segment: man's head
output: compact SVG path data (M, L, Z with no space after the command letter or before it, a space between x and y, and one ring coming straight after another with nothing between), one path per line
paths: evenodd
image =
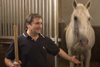
M27 30L34 34L35 32L35 34L40 33L40 32L42 28L42 18L39 14L35 14L31 13L26 19L25 22Z

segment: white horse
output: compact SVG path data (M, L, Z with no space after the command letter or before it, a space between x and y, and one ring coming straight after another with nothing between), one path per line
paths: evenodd
M83 4L81 4L76 2L76 0L74 0L73 3L74 10L71 17L71 21L67 27L65 28L66 32L65 34L65 38L67 45L68 50L68 54L71 56L75 55L76 57L80 57L81 63L81 67L83 67L83 62L85 58L85 61L86 67L89 67L91 55L91 50L95 42L95 34L90 22L91 17L88 11L88 10L90 7L91 1L89 0L87 4L86 5L85 7ZM70 62L70 67L74 67L74 64ZM79 66L78 64L77 66Z

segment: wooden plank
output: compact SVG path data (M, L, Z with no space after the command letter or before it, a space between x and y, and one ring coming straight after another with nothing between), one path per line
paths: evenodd
M0 42L0 44L11 44L11 42Z
M14 36L0 36L0 39L14 39Z

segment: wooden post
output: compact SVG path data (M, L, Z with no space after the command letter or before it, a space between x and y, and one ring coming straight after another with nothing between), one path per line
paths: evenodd
M18 36L17 27L18 26L14 25L14 41L15 53L15 61L18 62L19 62L19 58L18 49Z

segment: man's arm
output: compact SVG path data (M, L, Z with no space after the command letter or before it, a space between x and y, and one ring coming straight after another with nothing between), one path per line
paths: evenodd
M4 60L6 65L9 67L15 67L13 66L20 67L22 66L20 66L21 62L22 61L16 62L13 63L12 60L5 58Z
M12 64L12 60L5 58L4 61L7 66L11 67L13 63Z
M70 57L70 56L61 49L60 49L59 53L57 54L63 58L76 64L80 64L81 62L79 60L75 59L75 56Z

